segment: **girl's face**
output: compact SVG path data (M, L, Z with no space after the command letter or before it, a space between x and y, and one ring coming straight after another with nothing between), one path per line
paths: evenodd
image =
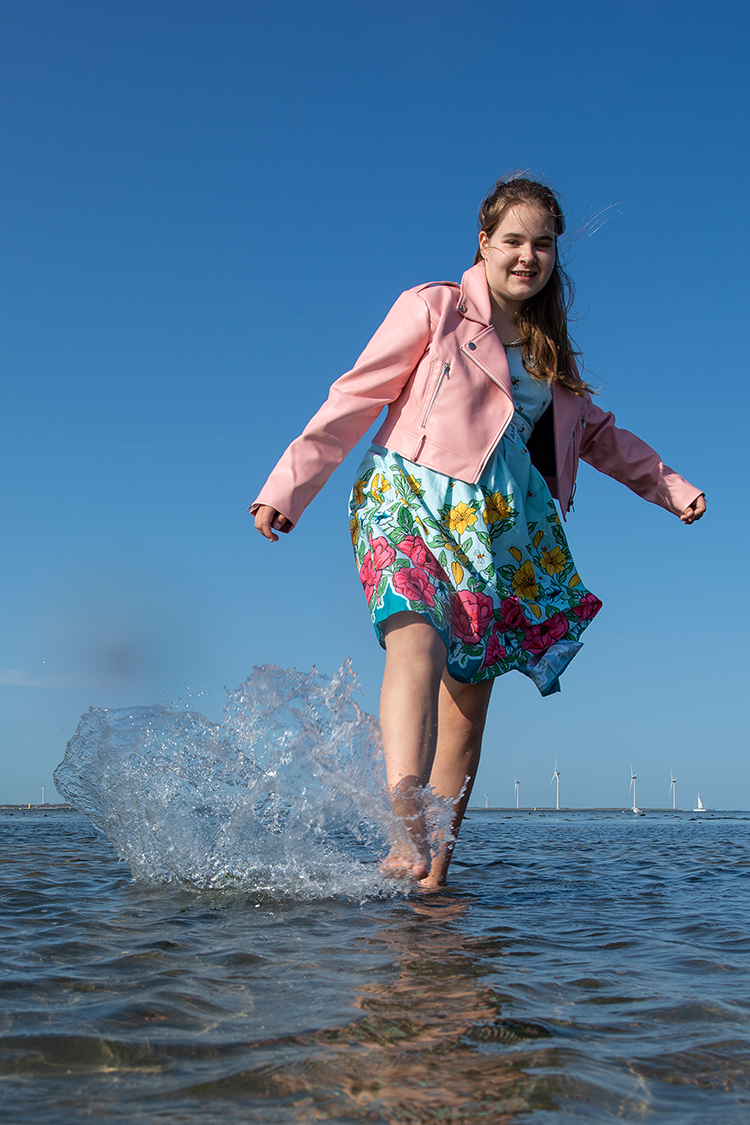
M524 301L540 292L551 276L556 261L556 238L553 218L547 211L533 204L519 204L508 210L498 226L489 237L483 230L479 236L480 250L485 260L488 288L499 305L517 309Z

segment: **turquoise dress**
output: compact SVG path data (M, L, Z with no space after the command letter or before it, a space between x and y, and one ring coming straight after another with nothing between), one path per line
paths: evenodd
M545 382L533 378L523 366L520 346L507 349L515 406L513 418L477 484L466 483L418 465L379 445L372 445L363 459L350 498L352 540L359 574L381 645L383 620L403 610L417 611L433 625L447 646L447 672L459 682L475 683L515 669L530 677L544 696L560 691L559 676L581 647L580 636L601 607L601 601L585 589L576 570L555 505L543 478L532 464L526 444L535 423L550 403L552 393Z

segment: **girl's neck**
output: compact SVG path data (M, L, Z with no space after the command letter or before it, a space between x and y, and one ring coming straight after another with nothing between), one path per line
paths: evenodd
M514 301L512 309L507 302L499 302L491 293L491 303L492 307L491 320L493 326L502 343L506 345L512 343L518 339L519 333L516 317L520 307Z

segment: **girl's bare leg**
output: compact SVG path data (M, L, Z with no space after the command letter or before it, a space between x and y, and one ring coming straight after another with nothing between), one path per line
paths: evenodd
M391 807L401 828L380 868L387 874L425 879L430 871L430 853L426 830L421 790L428 784L434 762L438 728L438 702L447 649L436 630L418 613L403 611L387 619L383 628L386 651L386 662L381 695L380 718Z
M480 759L482 740L493 683L491 679L477 684L463 684L453 679L444 668L439 693L438 720L438 736L429 784L436 793L453 801L454 813L452 824L453 840L440 847L433 857L428 875L419 883L424 889L445 885L457 835L469 801Z

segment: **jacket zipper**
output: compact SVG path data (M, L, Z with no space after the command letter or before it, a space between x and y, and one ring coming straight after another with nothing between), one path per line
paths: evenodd
M421 424L421 428L425 429L443 382L450 372L450 362L445 362L428 406Z
M583 436L583 431L586 427L586 421L585 417L581 417L581 425L580 430L576 424L573 435L573 442L575 474L572 484L572 489L570 499L568 503L567 511L574 511L574 499L577 487L577 473Z

